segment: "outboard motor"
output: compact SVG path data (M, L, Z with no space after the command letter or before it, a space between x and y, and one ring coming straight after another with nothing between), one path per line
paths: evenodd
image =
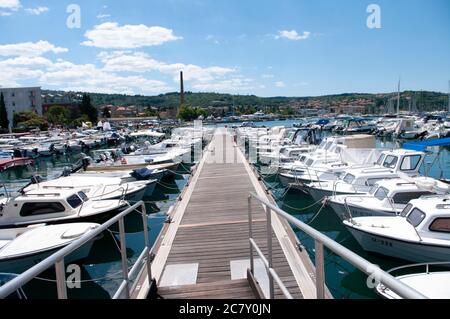
M61 175L61 177L67 177L71 175L72 171L73 171L71 167L66 166L66 168L65 166Z
M22 158L23 156L22 157L22 152L18 149L14 149L13 154L14 157L17 158Z
M84 157L82 160L82 166L84 171L86 171L91 162L89 157Z

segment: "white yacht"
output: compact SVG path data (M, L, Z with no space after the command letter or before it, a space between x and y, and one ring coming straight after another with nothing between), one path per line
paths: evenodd
M307 183L324 180L335 180L339 178L340 174L353 165L362 165L367 166L372 165L379 157L381 151L375 150L375 137L370 135L355 135L346 137L331 137L324 140L315 151L309 154L301 155L298 161L279 166L279 178L284 187L286 187L292 184Z
M23 193L18 195L4 198L0 198L0 229L19 227L24 227L29 225L45 223L50 223L54 224L87 220L102 219L107 216L120 212L128 203L122 200L106 200L96 201L89 199L83 191L65 190L58 190L60 191L40 189L32 192Z
M395 276L396 279L420 293L424 296L430 299L450 299L450 279L449 262L437 262L435 263L426 263L403 266L392 269L387 272L394 276L395 271L401 273L401 275ZM403 299L397 294L382 284L381 283L376 286L377 293L382 297L386 299Z
M419 263L438 262L450 260L450 198L447 194L443 196L430 196L412 200L403 210L399 216L381 217L362 217L349 219L344 221L345 225L361 246L367 251Z
M83 191L89 198L97 200L124 199L128 201L138 202L145 196L151 196L156 186L156 180L140 181L122 183L121 178L98 176L68 175L70 176L63 176L59 178L47 181L35 182L23 189L25 193L43 189L44 190L52 190L56 191L61 190L76 190Z
M182 162L171 155L157 155L137 156L133 157L129 156L122 156L112 151L102 151L97 160L95 162L92 158L88 157L83 158L83 167L86 172L94 172L105 171L109 172L129 170L134 170L144 168L148 168L149 170L156 169L165 169L174 173Z
M420 167L421 167L425 157L425 153L407 150L400 149L391 151L383 151L377 161L374 165L362 167L358 166L349 166L338 180L323 180L301 185L307 193L308 193L317 201L325 197L346 194L363 194L369 192L376 182L385 179L399 178L403 173L412 176L418 176Z
M440 181L427 177L415 177L406 180L402 178L378 181L368 194L356 195L339 195L327 197L327 201L329 205L339 217L343 220L347 218L365 216L394 216L400 213L411 200L416 199L422 196L437 194L444 194L448 193L450 189L449 185Z
M68 245L93 229L99 226L99 224L91 223L68 223L70 224L52 225L40 225L24 228L0 229L0 272L13 273L21 273L25 271L51 255L60 249ZM91 240L74 252L65 258L65 262L69 263L86 258L89 254L94 240Z

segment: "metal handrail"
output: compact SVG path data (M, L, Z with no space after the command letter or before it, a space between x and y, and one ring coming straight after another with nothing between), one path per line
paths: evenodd
M369 276L374 276L374 270L376 270L377 279L385 286L392 290L401 297L411 299L426 299L426 297L417 291L403 283L388 273L382 270L378 267L340 244L289 214L279 208L266 200L253 193L250 193L249 200L249 211L251 204L251 197L260 202L269 212L272 211L286 220L315 240L316 254L316 280L317 298L323 299L325 296L324 290L325 284L323 250L324 246Z
M267 220L266 226L267 234L267 242L269 259L268 257L268 261L259 247L254 240L253 235L253 219L252 214L251 201L252 197L250 195L248 198L248 209L249 231L250 253L250 271L253 276L255 275L254 258L253 251L255 250L263 262L265 268L269 279L269 298L273 300L275 296L274 289L274 281L275 281L284 295L288 299L294 299L290 293L283 283L276 272L273 268L272 239L272 232L271 211L268 207L266 210Z
M151 261L149 257L151 249L149 241L148 226L147 215L144 202L140 201L122 212L96 228L88 232L67 246L61 249L6 284L0 288L0 299L6 298L45 271L55 265L56 275L56 282L59 299L67 299L67 291L64 264L64 258L72 253L99 235L113 225L119 222L119 227L121 252L123 277L123 281L119 289L113 297L118 299L126 288L126 298L130 298L129 274L136 273L135 264L130 273L128 271L125 235L124 218L131 213L136 211L142 214L142 218L144 229L144 251L138 259L141 263L145 258L148 274L149 285L151 285L153 279L151 273ZM141 208L140 212L137 208Z
M260 257L267 272L270 274L269 277L272 277L277 283L283 293L287 299L293 299L292 295L289 292L274 269L269 266L269 262L268 261L265 257L263 253L253 238L249 238L250 242L252 246L258 255ZM254 273L254 270L252 270L252 273Z

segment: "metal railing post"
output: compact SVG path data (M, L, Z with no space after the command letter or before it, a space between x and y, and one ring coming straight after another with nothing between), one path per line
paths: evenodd
M253 221L252 214L252 210L251 206L252 202L252 198L249 194L248 199L248 209L249 229L249 239L253 239L253 229L252 225ZM251 243L250 244L250 269L253 276L255 274L254 270L254 266L253 247Z
M151 252L149 239L148 222L145 204L142 204L141 208L142 210L141 212L142 216L144 232L144 240L145 248L148 248L148 253L146 257L146 264L148 277L149 285L151 285L153 279L151 267L151 258L150 254Z
M316 287L316 295L317 299L325 299L325 280L324 257L324 248L323 244L319 241L315 239L315 259Z
M67 289L66 285L65 268L64 259L62 259L55 263L55 267L56 279L57 289L58 299L67 299Z
M288 222L297 227L309 236L319 243L319 245L316 249L316 253L318 253L316 266L319 270L318 271L319 280L323 283L322 289L325 289L325 285L323 247L327 248L332 252L350 263L355 267L369 276L373 275L373 269L378 270L379 280L385 287L387 287L403 298L414 299L427 299L427 297L381 269L345 247L308 225L271 203L267 200L260 197L251 192L251 196L264 206L269 208L279 216L284 218ZM316 294L320 297L321 293ZM264 256L260 257L265 260Z
M119 221L120 244L121 259L122 269L122 273L124 282L126 282L126 299L129 299L130 297L129 279L128 276L128 262L126 248L126 238L125 231L124 218L120 218Z
M268 258L269 268L273 268L273 247L272 226L272 215L271 217L272 212L270 208L266 206L266 215L267 223L266 221L267 231L267 240L268 254ZM269 283L270 299L274 299L274 281L272 276L270 272L268 270Z

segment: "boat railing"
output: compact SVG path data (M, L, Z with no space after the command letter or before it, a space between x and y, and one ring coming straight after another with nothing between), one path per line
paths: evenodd
M449 270L450 266L450 262L446 261L448 262L434 262L422 263L405 265L393 268L387 271L390 275L391 274L398 271L402 271L414 268L423 267L425 267L425 273L428 274L430 273L430 268L433 266L440 267L438 266L445 267L447 271Z
M426 299L425 296L368 261L340 244L289 214L273 204L253 193L249 194L248 201L249 235L250 241L250 271L254 275L254 263L253 250L257 246L253 239L252 218L252 212L251 208L253 199L262 204L265 209L267 218L267 232L268 258L262 258L269 278L270 298L274 295L274 285L275 281L279 286L286 298L292 297L287 290L277 275L273 267L272 222L272 213L276 214L296 227L315 240L315 273L316 299L325 299L325 271L324 248L326 248L347 261L352 265L370 277L375 277L377 281L390 289L401 297L409 299ZM260 249L257 253L260 257L264 257Z
M145 205L142 200L122 212L96 228L89 231L79 238L42 261L7 283L0 288L0 299L6 298L53 266L55 268L57 293L58 299L67 299L67 285L64 259L78 249L89 242L114 225L118 223L119 227L122 276L122 281L118 289L113 296L113 299L129 299L131 295L132 281L129 279L136 277L141 270L143 263L149 275L148 276L149 286L153 285L153 279L151 269L151 253L152 249L149 242L148 220ZM144 248L129 272L128 265L125 225L124 218L134 212L139 212L142 216L144 239Z
M371 199L375 198L373 196L365 195L349 195L344 198L344 205L346 209L349 214L351 220L353 219L352 216L351 211L350 211L347 199L350 198L355 202L360 202L364 201L365 198L369 198ZM396 209L394 206L394 202L393 197L386 196L383 200L386 199L389 204L390 208L392 209L393 213L397 214Z

